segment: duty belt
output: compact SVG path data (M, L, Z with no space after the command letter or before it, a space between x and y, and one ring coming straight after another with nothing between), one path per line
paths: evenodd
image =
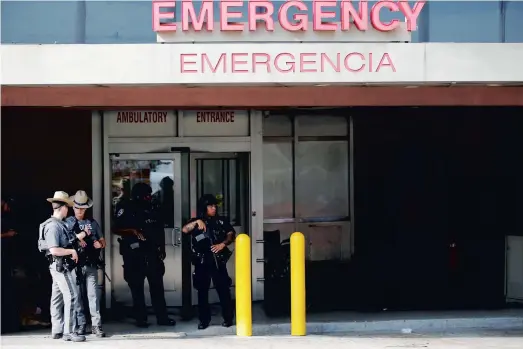
M94 267L98 267L99 263L100 262L94 261L92 261L88 259L88 260L85 261L84 265L87 266Z

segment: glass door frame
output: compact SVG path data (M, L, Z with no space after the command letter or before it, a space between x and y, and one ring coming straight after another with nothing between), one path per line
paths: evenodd
M197 200L198 200L197 193L198 186L197 179L197 160L211 160L234 159L239 159L241 158L237 152L209 153L199 152L195 152L190 154L190 185L191 207L191 216L196 216Z
M113 219L112 210L112 201L110 188L112 187L112 161L140 161L163 160L173 161L174 201L174 222L170 236L166 236L166 245L172 246L174 254L174 263L169 263L166 257L165 264L166 274L170 272L173 273L175 291L166 291L166 301L182 308L183 302L183 241L181 229L183 222L183 209L182 205L184 192L182 175L182 153L176 153L155 153L109 154L109 171L106 189L109 199L106 203L105 213L107 226L111 228ZM109 250L106 256L112 260L107 264L111 266L111 274L113 277L113 282L111 282L111 293L113 293L115 287L122 287L122 285L114 285L114 276L117 275L117 268L123 269L121 265L115 265L113 253L118 253L118 243L114 243L114 246L108 246ZM113 240L111 232L111 243Z
M233 226L237 234L242 233L247 233L251 236L250 231L252 225L250 219L250 199L251 201L250 185L251 181L249 167L250 169L250 152L195 152L190 154L190 199L191 217L196 217L198 198L198 183L197 172L198 174L197 160L222 160L237 159L241 176L235 180L241 181L243 180L246 182L240 184L240 191L236 194L245 196L240 204L239 213L241 217L240 224ZM229 275L233 281L231 288L234 299L235 276L234 254L228 264ZM216 303L218 300L212 284L209 296L209 303ZM192 287L192 305L197 305L197 295L196 290ZM247 161L247 167L243 168L244 163L241 161ZM233 251L235 247L233 243L229 248Z

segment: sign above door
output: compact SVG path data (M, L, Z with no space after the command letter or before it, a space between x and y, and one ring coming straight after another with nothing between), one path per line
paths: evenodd
M164 137L173 137L177 135L177 128L176 115L174 111L148 110L141 110L137 111L111 111L104 113L104 117L108 119L108 133L109 137L153 137L157 136Z
M250 132L249 127L249 118L248 111L242 110L193 110L189 111L183 111L183 132L184 136L195 136L199 137L204 136L216 136L220 137L227 136L249 136Z

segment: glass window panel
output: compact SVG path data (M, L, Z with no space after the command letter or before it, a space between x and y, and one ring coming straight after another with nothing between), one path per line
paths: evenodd
M523 17L523 1L507 1L505 4L505 41L511 43L523 43L523 25L521 21Z
M348 141L325 141L315 142L298 142L296 150L296 217L322 217L349 216L349 188L348 161Z
M239 192L237 188L239 184L239 179L237 176L237 159L203 159L197 161L197 197L199 198L205 194L211 194L215 196L220 203L218 207L218 214L229 218L233 226L241 225L240 218Z
M431 1L429 5L429 18L428 22L429 32L429 40L432 42L469 42L473 43L500 42L501 38L501 24L500 7L498 1Z
M284 115L271 115L267 117L264 117L263 122L263 136L292 136L292 123L289 117Z
M298 122L297 130L298 136L347 136L347 121L345 117L315 115L305 115L297 117L297 124Z
M227 207L229 207L230 213L229 217L234 226L238 218L238 214L240 211L240 206L238 205L240 198L238 189L240 185L240 178L239 174L237 170L237 161L232 159L228 160L228 175L229 179L228 183L229 189L228 191L229 195L223 199L227 201Z
M292 144L290 143L263 143L263 182L264 180L263 189L264 218L293 218L293 199Z
M78 43L77 27L81 24L81 20L78 15L78 9L81 5L79 1L2 1L1 22L1 39L2 43L44 44L71 44ZM26 24L31 22L31 26Z
M174 227L174 180L173 176L174 170L174 162L170 160L112 160L112 198L113 210L118 202L124 198L129 198L132 187L137 183L143 182L151 186L153 195L153 200L163 219L165 227Z
M200 189L198 195L200 197L205 194L211 194L217 196L223 195L224 188L223 187L224 182L223 179L223 168L221 160L201 160L201 171L198 177L199 181ZM221 215L226 213L222 211L224 210L219 210Z

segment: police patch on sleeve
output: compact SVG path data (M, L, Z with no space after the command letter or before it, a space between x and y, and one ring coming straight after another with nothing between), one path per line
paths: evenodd
M123 215L124 211L123 207L122 209L120 209L117 213L117 217L121 217Z

